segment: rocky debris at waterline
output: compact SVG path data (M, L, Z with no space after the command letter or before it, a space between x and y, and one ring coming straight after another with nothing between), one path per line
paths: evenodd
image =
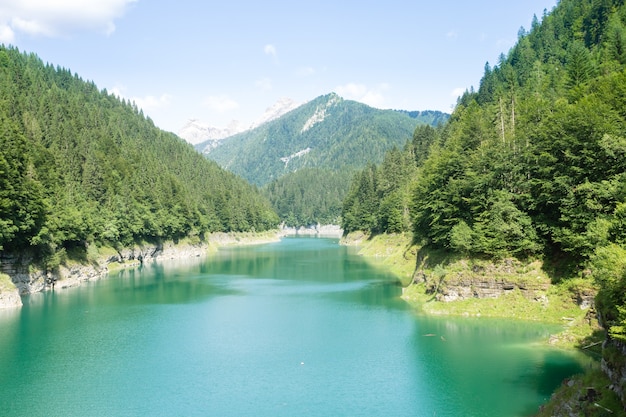
M61 265L54 271L33 270L34 260L34 254L22 253L15 255L4 255L0 260L3 272L9 276L16 287L16 291L0 291L0 308L20 307L22 303L20 295L27 295L51 289L62 289L76 286L86 281L93 281L102 278L108 271L108 266L112 263L135 265L146 261L178 257L189 256L188 252L206 251L209 247L205 244L204 249L195 246L190 249L187 245L178 248L175 244L167 245L149 244L122 249L115 255L104 257L94 262L82 264L78 263L67 265Z
M610 389L616 393L621 400L624 410L626 410L626 343L614 339L609 337L603 342L603 356L601 360L601 366L602 370L608 377L611 382ZM607 351L611 351L613 352L607 355Z
M0 291L0 309L7 308L22 307L22 301L18 289L14 290L6 291Z
M281 229L281 235L286 236L313 236L322 237L341 238L343 235L343 230L340 226L336 225L319 225L305 227L303 226L298 228L292 227L283 226Z
M32 269L34 262L34 255L30 253L11 254L0 253L0 272L9 276L15 286L15 290L0 290L0 308L11 308L23 306L21 296L53 289L59 289L77 286L84 282L97 280L105 276L109 271L109 266L113 264L124 267L131 267L147 262L200 257L209 253L212 247L222 246L230 244L241 244L270 241L270 235L265 236L219 233L209 236L208 241L195 244L177 244L173 242L167 242L163 244L145 244L123 249L112 255L105 256L94 262L84 264L60 265L58 269L53 272ZM271 240L278 240L278 236L274 234Z

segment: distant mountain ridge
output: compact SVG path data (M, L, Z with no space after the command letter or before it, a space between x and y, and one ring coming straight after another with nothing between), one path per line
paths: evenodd
M189 119L187 122L177 133L179 137L194 145L203 142L213 141L215 142L214 146L217 146L219 141L224 138L231 136L246 130L246 127L238 121L234 120L225 128L218 128L205 123L197 119Z
M256 120L250 126L236 120L232 120L225 128L215 127L197 119L189 119L185 125L177 132L177 135L188 142L194 145L205 142L209 150L219 146L221 140L245 131L253 129L261 125L277 118L298 107L300 104L289 98L285 97L280 99L273 105L267 108L263 115Z
M369 162L379 163L385 152L394 146L401 147L410 139L418 124L435 124L446 121L449 115L436 111L414 112L376 109L352 100L345 100L334 92L306 103L252 129L224 139L216 147L214 141L205 141L196 145L196 149L225 168L245 178L255 185L262 186L282 176L304 168L319 168L337 170L360 168Z

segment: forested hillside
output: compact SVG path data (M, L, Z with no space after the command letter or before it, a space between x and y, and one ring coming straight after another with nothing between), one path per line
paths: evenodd
M341 202L349 187L349 183L354 172L369 163L381 162L385 152L393 147L402 146L411 136L416 126L427 124L437 125L446 122L448 115L438 111L412 111L379 110L357 102L344 99L333 93L317 98L274 120L249 131L227 138L216 149L200 144L195 147L224 167L244 177L252 183L263 187L264 194L269 198L281 218L288 226L299 226L317 223L336 223L340 220Z
M317 224L340 224L342 201L348 190L354 174L354 169L333 170L320 168L304 168L293 173L289 173L266 185L261 190L268 198L286 226L294 227L307 226Z
M223 141L220 146L206 153L208 158L257 185L262 186L286 174L305 168L320 168L336 170L361 167L370 162L380 162L385 152L393 146L403 144L411 135L416 126L423 123L422 118L429 120L445 120L445 114L436 112L440 117L427 112L410 115L406 112L379 110L357 102L345 100L333 93L315 99L280 117L255 129L234 136ZM203 144L196 146L201 151Z
M93 83L85 81L66 69L44 64L36 55L23 53L13 48L0 47L0 250L17 251L31 247L45 254L95 243L127 245L140 240L173 239L215 231L265 230L277 226L278 218L268 203L254 187L199 155L194 149L172 134L161 131L134 105L98 89Z
M419 130L403 152L391 152L380 167L369 167L358 175L343 209L345 230L365 229L375 232L412 230L417 243L478 257L538 257L558 266L559 277L579 277L594 282L599 288L597 303L602 320L613 340L626 341L626 5L620 0L561 0L552 12L534 20L529 31L520 29L518 43L493 67L487 64L478 90L467 91L460 99L448 125L427 134ZM403 182L393 180L395 175L403 175ZM401 191L390 190L395 181Z

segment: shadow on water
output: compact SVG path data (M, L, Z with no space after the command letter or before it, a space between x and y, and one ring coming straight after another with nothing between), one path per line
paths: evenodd
M536 386L537 392L544 396L550 396L553 391L567 378L574 374L583 373L583 368L580 363L573 358L566 356L556 352L546 354L544 364L537 369L533 378L536 382Z

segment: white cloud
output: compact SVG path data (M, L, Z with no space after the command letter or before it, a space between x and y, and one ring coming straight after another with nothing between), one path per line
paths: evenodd
M50 36L66 36L77 30L95 31L107 34L111 34L115 29L114 20L123 16L130 4L139 0L1 0L0 5L0 38L13 40L14 34L8 33L19 32L31 35Z
M453 89L450 95L452 97L456 99L463 95L467 89L465 88L458 87L454 89Z
M385 101L383 93L389 89L389 85L385 83L379 85L373 88L370 88L363 84L349 83L336 88L336 93L344 98L361 102L370 106L380 108L384 105Z
M168 107L171 101L172 97L171 95L165 93L157 97L150 95L143 97L137 97L133 99L133 100L139 108L144 110L146 112L157 109L162 108Z
M14 33L10 26L6 25L0 24L0 42L8 44L13 42L14 40Z
M168 107L170 105L172 97L170 94L164 93L159 96L149 95L142 97L128 97L122 92L126 89L121 86L114 86L109 92L114 95L121 99L125 99L130 102L134 102L138 108L142 109L144 112L148 113L154 110Z
M118 86L114 86L114 87L107 91L111 94L116 96L121 99L124 98L126 98L124 94L123 95L123 90L125 90L125 87Z
M258 80L255 82L256 87L263 91L268 91L272 90L273 87L271 79L266 77Z
M453 31L450 31L446 33L446 37L450 39L456 39L458 36L457 32Z
M264 53L271 56L276 57L277 55L277 51L275 46L271 44L268 44L264 46Z
M220 95L216 96L210 96L206 98L203 102L203 104L212 110L217 112L222 113L234 110L239 108L239 103L227 95Z

